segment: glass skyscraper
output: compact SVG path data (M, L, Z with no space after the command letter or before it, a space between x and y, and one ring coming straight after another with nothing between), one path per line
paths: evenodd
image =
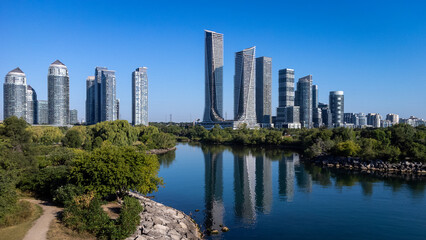
M299 121L300 110L298 106L295 106L295 102L294 79L294 70L287 68L279 70L279 102L277 110L276 127L282 127L284 123L298 123Z
M330 110L332 115L332 124L336 127L341 126L343 125L344 117L344 92L342 91L331 91L329 97Z
M4 89L3 96L4 94L4 119L13 116L26 119L27 117L27 103L26 94L27 92L26 75L19 67L14 69L7 74L5 78Z
M34 89L29 85L27 85L26 98L27 106L26 119L27 123L32 124L37 124L37 95Z
M135 70L132 74L132 125L143 125L148 126L148 86L147 67L140 67Z
M235 64L234 87L234 117L236 121L247 124L247 127L251 128L255 126L257 122L256 120L255 103L255 47L244 49L244 50L236 53L235 58Z
M115 71L111 70L104 70L102 71L101 90L101 121L112 121L117 120L116 96L116 82Z
M312 75L310 75L300 78L297 84L296 99L296 105L300 106L300 121L303 127L307 128L311 128L312 126Z
M51 64L48 71L48 116L49 124L53 125L57 125L61 126L69 124L69 80L68 69L63 63L57 60Z
M46 100L38 100L37 103L37 124L42 125L48 124L48 101Z
M78 118L78 111L75 109L71 110L70 111L70 124L74 125L79 123Z
M272 78L272 58L268 57L260 57L256 59L256 108L257 122L262 123L271 124L272 114L271 104Z
M93 124L95 123L94 118L95 120L95 91L96 85L95 76L89 76L86 80L86 124Z
M224 121L223 116L223 34L205 30L205 107L203 121L206 122L217 122Z

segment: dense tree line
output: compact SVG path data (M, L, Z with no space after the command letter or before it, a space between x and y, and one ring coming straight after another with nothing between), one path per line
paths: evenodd
M264 145L282 147L299 149L303 151L305 157L311 158L323 155L330 155L359 157L365 160L380 159L388 161L395 162L406 160L426 162L426 126L415 127L405 124L399 124L386 128L370 128L358 129L342 128L286 129L282 130L272 129L248 129L244 127L234 130L230 128L221 129L217 124L212 130L207 130L200 126L193 126L189 124L184 126L169 124L155 124L161 131L175 135L180 140L187 140L218 144L260 145Z

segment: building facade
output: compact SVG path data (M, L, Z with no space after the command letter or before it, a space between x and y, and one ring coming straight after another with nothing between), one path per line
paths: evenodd
M388 120L393 124L398 124L399 122L399 116L398 114L394 114L390 113L392 114L387 114L386 116L386 120Z
M78 111L75 109L71 110L70 111L70 124L74 125L79 123L78 116Z
M27 123L32 124L37 124L37 95L35 90L29 85L27 85L26 98L27 106L26 119Z
M344 122L344 92L342 91L331 91L329 97L329 101L332 118L332 123L334 127L342 126Z
M311 128L312 126L312 75L308 75L299 79L298 84L297 82L296 101L297 104L300 108L300 122L302 126L303 127L307 128Z
M94 124L95 122L95 91L96 85L95 76L88 76L86 80L86 111L85 118L86 124Z
M148 126L148 86L147 67L140 67L135 70L132 74L132 125L143 125Z
M256 118L255 105L255 47L244 49L244 50L236 53L235 58L235 64L234 87L234 119L239 122L247 124L248 127L251 128L255 126L257 122Z
M45 125L49 123L48 114L49 114L48 107L48 101L46 100L38 100L37 103L37 124L41 125Z
M272 97L272 58L268 57L260 57L256 59L256 81L255 79L256 85L256 109L257 121L258 123L271 124L272 122L272 109L271 105Z
M204 113L203 122L217 122L224 121L223 116L223 34L218 33L211 31L206 30L205 33L205 108Z
M331 128L332 126L332 116L331 111L328 105L329 104L320 103L319 102L318 107L321 111L321 115L322 125L326 127Z
M101 89L101 121L113 121L117 119L116 102L116 82L115 71L113 70L103 70L102 72Z
M370 127L380 128L381 124L381 119L382 119L380 115L381 114L375 113L368 113L366 117L367 117L367 125L372 126Z
M287 117L287 112L290 111L294 117L295 110L300 113L298 108L294 108L295 102L294 79L294 70L286 68L279 70L279 102L277 110L277 116L276 121L278 126L283 123L292 122L290 123L297 122L295 118L291 118ZM290 107L290 110L285 108Z
M4 94L4 119L13 116L26 119L27 117L27 103L26 94L27 92L26 75L19 67L14 69L7 74L5 78L4 89L3 96Z
M63 63L57 60L51 64L48 71L48 114L49 124L54 125L64 126L69 124L69 80L68 69Z

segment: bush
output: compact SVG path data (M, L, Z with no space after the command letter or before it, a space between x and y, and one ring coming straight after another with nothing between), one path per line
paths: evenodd
M140 214L143 209L138 199L136 199L129 196L124 197L123 206L119 218L117 219L116 226L111 233L110 239L123 239L129 236L135 232L140 222Z
M75 185L71 184L69 184L60 187L54 191L53 197L53 201L57 204L61 206L65 206L70 204L76 196L82 195L84 193L84 189Z
M83 142L83 138L78 130L72 129L66 132L63 142L64 146L67 146L73 148L79 148L82 146Z
M0 227L6 227L11 226L22 223L32 216L36 210L36 206L34 206L30 203L26 201L21 201L11 206L11 211L2 213L3 217L0 218Z
M16 205L17 200L17 196L15 188L15 181L13 177L8 174L4 170L0 169L0 223L5 216L5 215L13 211L13 210Z
M361 149L359 145L354 142L350 140L342 142L341 142L337 144L335 150L337 155L344 156L355 156Z

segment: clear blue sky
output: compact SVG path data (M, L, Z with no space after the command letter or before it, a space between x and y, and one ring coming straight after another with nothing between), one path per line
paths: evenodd
M426 119L426 1L359 1L347 0L325 1L157 1L76 1L40 1L0 0L0 74L2 78L12 69L19 66L27 74L27 81L37 92L39 99L47 99L47 71L50 63L58 59L68 66L70 77L70 107L79 110L79 119L84 118L85 104L85 79L94 73L95 66L104 66L116 71L117 83L117 95L121 100L121 118L131 120L131 72L142 65L148 67L149 87L149 121L163 121L172 113L174 121L187 121L202 117L204 104L204 28L224 34L224 109L230 119L233 114L233 93L234 53L248 47L256 46L256 56L268 56L273 58L273 115L275 115L278 100L278 70L282 68L294 68L296 79L309 74L313 75L314 84L319 85L320 102L328 102L328 91L343 90L345 94L345 112L377 112L381 114L398 113L401 117L416 116ZM3 98L0 103L0 118L3 117Z

